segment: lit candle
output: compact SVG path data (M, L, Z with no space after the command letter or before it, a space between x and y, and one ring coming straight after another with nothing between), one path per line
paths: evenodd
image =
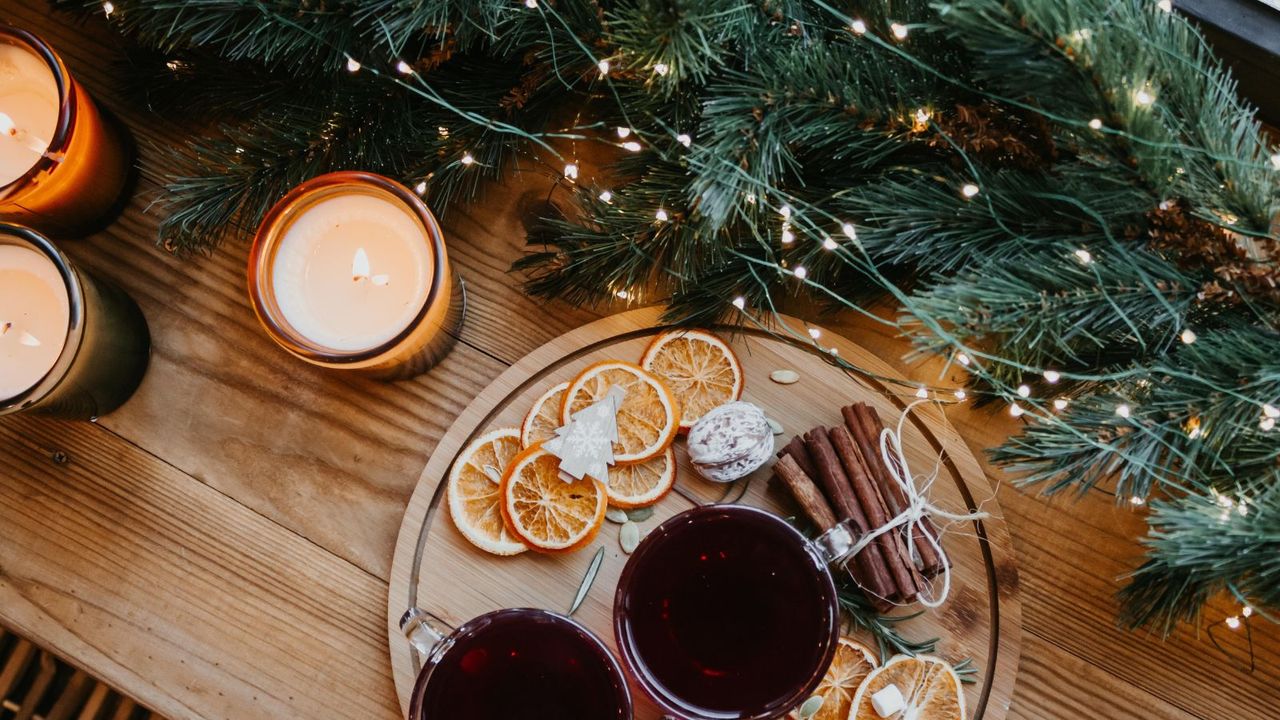
M115 285L74 266L50 240L30 228L0 222L0 415L18 412L30 412L72 419L90 419L114 410L130 397L141 381L149 360L149 333L143 316L131 298Z
M256 312L271 336L286 350L312 363L328 367L354 369L385 378L401 378L420 373L440 359L452 343L462 319L461 286L452 275L437 222L417 196L396 182L370 173L342 172L320 176L294 189L269 212L258 231L250 259L250 293Z
M43 156L56 129L60 103L57 83L48 65L28 48L7 43L0 43L0 185L9 185L30 171Z
M17 222L50 234L72 238L93 231L116 206L126 186L131 159L120 126L105 119L84 89L70 75L61 59L46 42L29 33L0 23L0 220Z
M60 271L49 258L30 248L14 245L0 245L0 398L11 398L31 388L52 370L64 346L70 322L69 300Z

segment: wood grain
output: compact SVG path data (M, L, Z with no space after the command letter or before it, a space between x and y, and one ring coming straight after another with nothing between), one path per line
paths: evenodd
M549 188L551 173L535 168L491 192L481 203L443 219L451 253L471 292L472 310L462 344L447 365L416 382L382 386L309 371L266 342L244 304L244 243L234 241L208 258L176 260L152 246L159 211L149 206L167 169L152 148L179 144L191 129L123 98L116 77L120 41L100 17L74 24L39 0L0 0L0 18L47 36L92 95L126 123L142 146L140 188L124 213L104 234L64 246L77 261L123 284L140 302L156 337L157 359L138 398L97 425L65 425L0 418L0 621L14 623L42 644L74 653L84 665L174 718L389 718L399 715L385 660L385 592L338 585L322 596L342 601L339 616L378 624L378 632L336 637L324 668L278 649L264 656L259 638L278 632L252 604L269 601L282 612L315 607L294 591L242 585L240 575L217 575L223 557L301 579L310 564L348 568L379 584L388 578L397 522L427 456L459 410L509 363L601 313L527 299L507 269L522 250L525 208ZM1186 629L1167 642L1116 628L1113 594L1141 557L1142 513L1114 507L1106 497L1051 502L1006 486L999 493L1021 567L1025 671L1014 693L1010 718L1070 717L1271 718L1280 703L1280 631L1264 622L1253 623L1258 670L1251 675L1226 662L1205 636ZM212 625L230 628L248 605L253 638L231 631L188 644L174 617L185 618L182 602L164 584L192 571L205 603L233 609ZM939 378L939 364L902 362L910 347L891 329L847 315L823 323L887 361L902 375L928 382ZM92 512L140 524L110 574L99 567L101 536L82 534L82 498L87 487L100 498ZM955 408L947 416L977 456L1020 426L1000 412ZM197 542L169 523L149 488L159 475L168 498L203 523L235 519L258 537L207 528ZM84 480L49 482L48 453L68 448L91 448L103 457ZM1217 600L1205 612L1215 623L1240 608ZM197 550L206 561L196 569L166 567ZM360 685L369 702L358 708L345 698L351 685ZM362 660L355 671L331 658L337 651ZM1228 648L1239 655L1244 636L1229 635ZM25 505L38 501L43 512L34 520ZM814 308L794 307L793 314L816 318ZM1054 673L1091 679L1062 681ZM990 478L1006 477L983 463Z
M417 665L397 622L408 607L417 606L456 626L479 614L504 607L565 608L597 546L606 549L605 561L576 618L612 646L612 598L626 556L619 550L616 525L607 524L593 546L569 555L547 556L529 553L510 558L493 558L474 548L461 536L440 507L439 487L458 452L477 435L500 427L517 426L536 398L552 385L571 378L590 364L608 359L637 360L659 329L659 309L648 308L612 316L575 330L536 349L497 378L459 416L429 460L407 509L397 544L388 604L388 629L401 704L407 707ZM981 681L966 688L976 718L1003 719L1016 678L1021 623L1016 565L1002 521L955 527L946 545L953 566L952 599L940 610L901 624L904 634L921 638L939 637L939 652L955 661L971 657ZM740 335L731 339L747 378L744 399L758 404L791 433L841 422L840 406L855 401L869 401L886 420L895 421L905 405L884 393L884 383L868 377L848 377L805 344L791 344L763 335ZM977 462L936 407L920 407L907 425L904 442L910 467L927 474L944 457L931 500L959 512L973 504L999 517L999 508ZM654 516L642 524L646 530L696 503L714 502L724 495L726 487L700 480L691 468L682 442L677 444L678 490L656 505ZM751 476L743 502L790 515L797 510L767 479L771 472L767 466ZM841 356L878 374L889 368L849 340L826 334L823 340L837 348ZM769 381L768 374L781 367L799 370L800 382L786 386ZM652 720L661 714L637 690L637 719ZM982 532L989 542L980 542L973 533Z

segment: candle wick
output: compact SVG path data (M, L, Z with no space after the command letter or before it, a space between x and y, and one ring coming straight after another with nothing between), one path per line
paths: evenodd
M0 336L7 334L14 324L11 322L5 322L2 324L0 324Z

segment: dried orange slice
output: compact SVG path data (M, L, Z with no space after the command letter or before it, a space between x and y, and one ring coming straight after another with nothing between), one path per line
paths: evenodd
M704 330L688 329L664 333L653 340L642 357L641 366L661 378L681 401L682 413L680 428L682 432L686 431L705 413L715 407L741 398L744 385L744 373L740 362L728 344L716 335Z
M858 687L878 664L876 653L860 642L848 637L841 637L831 664L814 694L822 697L823 701L818 711L811 716L809 720L847 720ZM797 720L798 716L794 710L788 717Z
M568 552L586 545L594 538L603 523L607 505L607 496L602 484L589 477L569 482L570 478L561 474L557 457L536 445L519 453L508 466L502 482L502 514L509 529L530 548L542 552Z
M609 481L606 488L609 504L626 509L642 507L654 504L671 490L674 485L676 477L676 458L673 446L668 448L658 456L644 462L625 465L615 465L610 468L608 474Z
M604 361L590 366L571 382L563 401L561 419L563 423L575 413L602 398L612 386L619 385L626 391L617 415L618 441L614 443L614 463L619 464L638 463L656 457L669 447L675 438L679 427L679 404L672 392L663 381L637 365L620 361Z
M541 442L554 436L556 431L561 425L561 409L564 393L570 384L566 381L551 388L536 400L522 423L520 437L523 447L527 448L538 442Z
M473 441L456 459L447 481L447 497L450 514L456 526L466 539L483 550L498 555L511 555L526 551L526 545L507 531L501 511L501 482L504 470L520 450L520 432L514 428L504 428L489 432Z
M871 672L860 686L854 698L849 720L883 720L873 707L872 696L891 684L896 685L906 703L905 709L889 716L892 720L911 718L919 720L965 720L965 703L959 679L949 663L939 658L925 655L913 657L901 655L892 658L881 667Z

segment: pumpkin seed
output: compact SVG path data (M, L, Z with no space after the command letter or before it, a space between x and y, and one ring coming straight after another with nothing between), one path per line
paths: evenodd
M770 372L770 379L775 382L781 384L792 384L797 382L801 378L795 370L781 369Z
M621 546L624 552L628 554L632 553L636 548L640 541L640 535L639 526L633 522L629 521L622 525L619 537Z
M629 518L627 511L613 507L609 507L606 512L606 519L611 522L619 524L627 522Z

